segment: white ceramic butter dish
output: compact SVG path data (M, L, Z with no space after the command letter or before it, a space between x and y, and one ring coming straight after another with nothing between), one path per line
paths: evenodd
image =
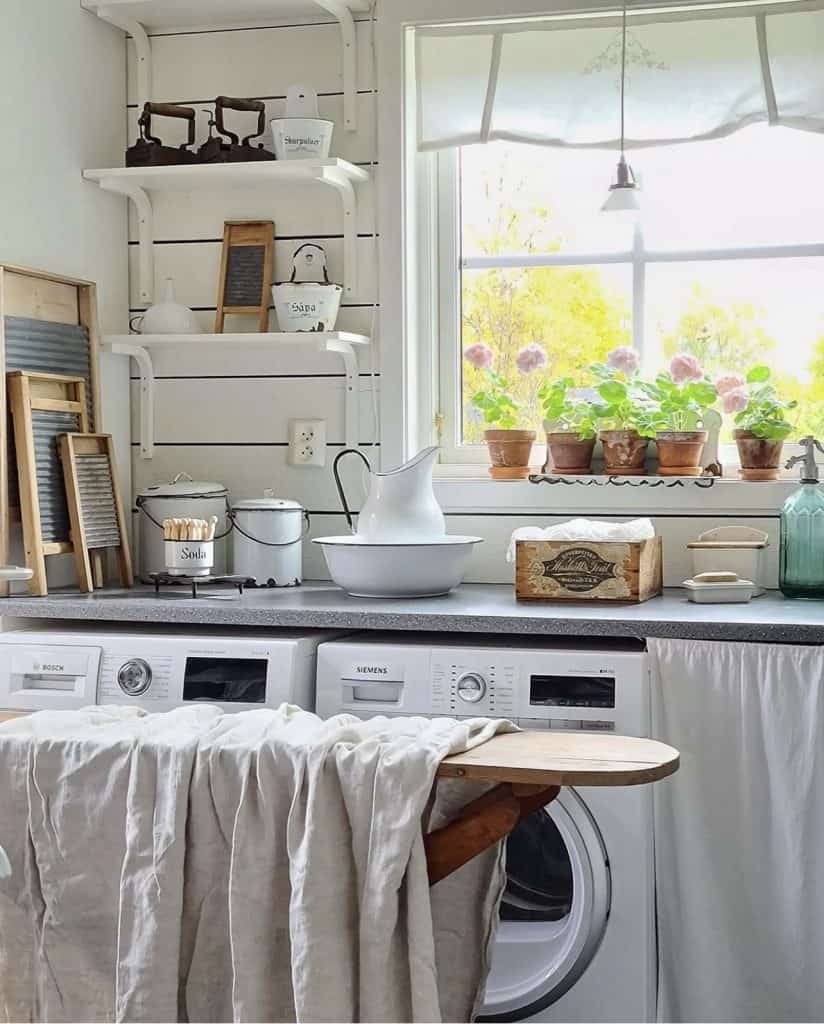
M687 592L688 599L695 603L710 604L719 603L746 603L750 601L756 591L756 586L752 581L739 577L736 573L719 571L702 573L693 578L684 581L683 585Z

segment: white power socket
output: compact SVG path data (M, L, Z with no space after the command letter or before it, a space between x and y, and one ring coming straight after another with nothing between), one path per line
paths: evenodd
M295 419L289 422L289 440L288 461L291 465L299 467L324 467L326 460L326 421L318 419L305 420Z

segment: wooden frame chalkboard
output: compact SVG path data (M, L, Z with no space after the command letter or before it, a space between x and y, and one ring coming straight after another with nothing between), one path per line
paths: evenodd
M273 273L274 222L270 221L225 221L215 326L215 333L223 333L225 314L253 314L258 316L258 332L268 331L270 289Z

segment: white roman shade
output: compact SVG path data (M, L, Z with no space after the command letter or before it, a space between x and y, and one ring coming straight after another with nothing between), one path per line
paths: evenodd
M620 10L614 16L562 17L454 26L416 28L415 71L418 87L418 145L423 151L501 139L554 146L616 147L619 134ZM626 103L627 148L632 148L723 136L751 123L762 122L824 132L824 3L749 5L706 10L640 12L629 9Z

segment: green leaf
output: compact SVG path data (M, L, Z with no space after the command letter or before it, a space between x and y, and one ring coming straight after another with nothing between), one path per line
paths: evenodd
M750 369L747 375L746 379L748 383L761 383L768 380L771 375L769 367L765 365L759 365Z
M627 389L625 385L618 381L610 380L599 385L598 390L599 395L607 402L611 404L616 404L627 398Z

